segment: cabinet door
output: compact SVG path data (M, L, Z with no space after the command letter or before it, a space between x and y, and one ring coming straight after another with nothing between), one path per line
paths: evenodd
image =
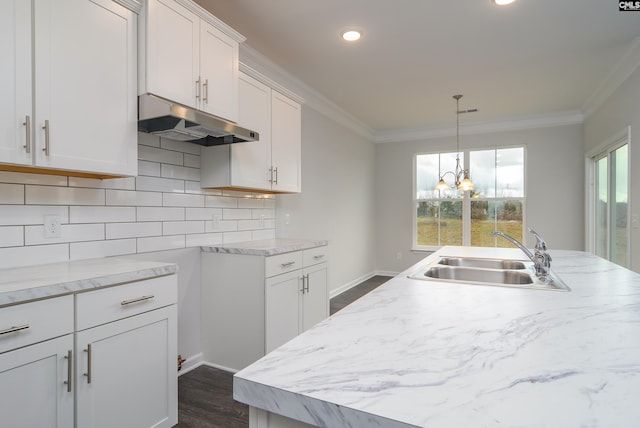
M301 192L301 108L300 104L277 92L272 90L272 166L277 169L277 182L273 186L273 190L287 192Z
M299 334L301 286L301 271L299 270L269 278L266 282L265 311L265 330L266 343L265 349L267 353L282 345Z
M146 91L171 100L198 109L196 96L199 95L199 56L200 18L173 0L149 0L147 4L146 63L145 73Z
M77 427L88 427L122 428L171 427L177 423L177 380L176 307L173 305L76 333L76 347L78 355L76 366L77 386Z
M239 57L239 44L207 22L201 20L200 27L200 74L202 81L202 97L201 110L220 117L236 122L238 118L238 91Z
M35 0L35 108L35 163L39 166L61 169L120 175L137 175L137 101L136 97L137 43L137 17L135 13L110 0Z
M243 126L258 132L260 137L258 141L247 143L235 144L231 146L231 181L234 186L256 189L270 190L271 186L269 170L271 166L271 88L249 76L241 73L239 83L239 123Z
M31 41L31 2L22 0L9 0L0 3L0 54L3 58L0 62L0 127L0 162L31 165L32 160L31 147L27 147L27 135L32 130L27 128L27 123L32 121L31 90L32 86Z
M70 334L59 338L0 354L0 426L16 428L72 428L74 424L74 390L69 391L68 383L71 379L69 371L70 366L68 357L73 348L73 335Z
M305 268L303 272L305 279L305 285L302 303L302 331L305 331L329 316L329 303L327 273L327 263L322 263L309 268Z

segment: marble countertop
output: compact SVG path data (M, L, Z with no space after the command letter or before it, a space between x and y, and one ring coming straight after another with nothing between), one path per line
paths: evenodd
M0 307L35 300L54 297L82 291L171 274L177 272L176 264L154 262L114 257L110 258L93 259L4 269L0 269Z
M323 246L327 246L327 240L287 239L270 239L255 241L241 242L216 246L204 246L200 249L205 252L252 255L269 256Z
M637 426L640 412L640 275L587 253L572 251L552 251L552 269L572 290L568 292L535 290L409 279L406 275L441 254L522 259L522 253L516 249L445 247L235 375L234 398L249 405L318 426L391 427L614 427Z

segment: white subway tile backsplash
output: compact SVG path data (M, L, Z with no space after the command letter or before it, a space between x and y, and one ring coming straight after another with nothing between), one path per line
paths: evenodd
M185 248L185 235L176 235L172 236L153 237L145 238L137 238L137 249L138 253L166 250L173 249Z
M201 165L200 156L198 155L194 155L186 153L184 155L184 166L189 167L196 168L200 169Z
M69 223L100 223L123 222L128 222L135 221L136 215L136 207L100 207L78 206L70 206Z
M171 178L187 180L195 181L200 182L200 168L195 168L179 166L174 165L162 164L161 167L161 177L167 178Z
M54 205L105 205L105 190L102 189L41 186L27 185L25 188L25 203L29 205L37 205L41 204Z
M139 145L138 176L104 180L53 175L45 175L0 171L0 268L81 259L140 253L260 239L275 238L275 196L249 192L200 188L200 146L191 143L177 142L144 133L138 133ZM61 236L57 238L44 238L43 222L46 215L55 215L60 218Z
M178 221L176 222L163 222L163 231L162 235L180 235L191 234L204 233L205 231L204 221Z
M0 268L8 268L40 264L68 261L69 257L69 244L55 244L53 245L48 245L26 246L6 248L0 248Z
M139 160L157 162L170 164L177 165L183 165L183 153L178 152L159 148L151 147L144 145L138 145L138 156Z
M175 192L184 193L184 181L180 180L164 178L142 176L138 176L136 179L136 190L166 192Z
M44 226L39 225L25 226L24 237L25 235L25 245L36 245L60 243L71 242L94 241L105 239L105 227L101 222L96 224L61 224L61 237L55 238L44 238Z
M2 226L0 229L0 247L9 247L20 246L24 245L24 230L23 226Z
M111 239L134 238L138 237L161 236L162 234L162 222L135 222L131 223L112 223L106 224L106 239Z
M205 196L203 195L184 194L172 193L163 193L163 205L166 206L194 207L205 207Z
M186 235L186 247L202 246L213 245L218 245L222 244L222 233L208 233L204 234L198 234Z
M185 219L185 208L179 207L137 207L137 222L154 221L177 221Z
M119 240L108 240L77 243L70 243L70 259L73 260L97 258L121 255L132 254L136 253L136 239L121 239Z
M106 190L106 205L133 206L162 206L162 193L154 192L133 191L123 190Z
M66 206L50 206L28 205L0 205L0 225L17 225L44 224L44 215L55 215L60 217L61 223L67 223L69 219L69 208Z
M25 186L21 184L6 184L0 183L0 204L23 204L25 199Z
M161 177L161 164L157 162L144 161L140 160L138 162L138 175L146 176L150 176Z
M205 207L224 208L238 208L238 200L237 198L221 196L208 196L208 194L205 198Z

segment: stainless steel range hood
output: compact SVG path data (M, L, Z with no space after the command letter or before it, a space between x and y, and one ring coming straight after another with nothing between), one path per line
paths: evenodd
M259 133L241 127L233 123L223 119L151 94L146 94L138 96L138 131L158 135L175 140L191 142L205 146L211 146L259 140Z

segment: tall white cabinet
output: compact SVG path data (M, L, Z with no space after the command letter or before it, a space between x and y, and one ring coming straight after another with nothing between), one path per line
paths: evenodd
M113 0L11 0L0 3L0 52L3 57L0 67L0 141L0 169L32 172L63 171L73 175L85 175L101 177L137 175L137 94L136 87L137 65L137 13Z
M249 254L234 254L205 252L201 253L202 285L202 337L203 357L205 361L232 370L240 370L329 316L329 303L327 273L328 269L328 246L317 247L268 256Z
M235 122L238 120L238 97L239 43L245 41L244 37L190 0L147 0L143 18L144 29L142 33L140 54L139 93L151 93Z
M260 136L259 141L222 146L203 147L201 157L201 185L205 188L225 188L244 189L280 193L299 193L301 189L301 98L245 66L243 67L253 75L241 72L239 82L239 122L244 126L257 131Z

